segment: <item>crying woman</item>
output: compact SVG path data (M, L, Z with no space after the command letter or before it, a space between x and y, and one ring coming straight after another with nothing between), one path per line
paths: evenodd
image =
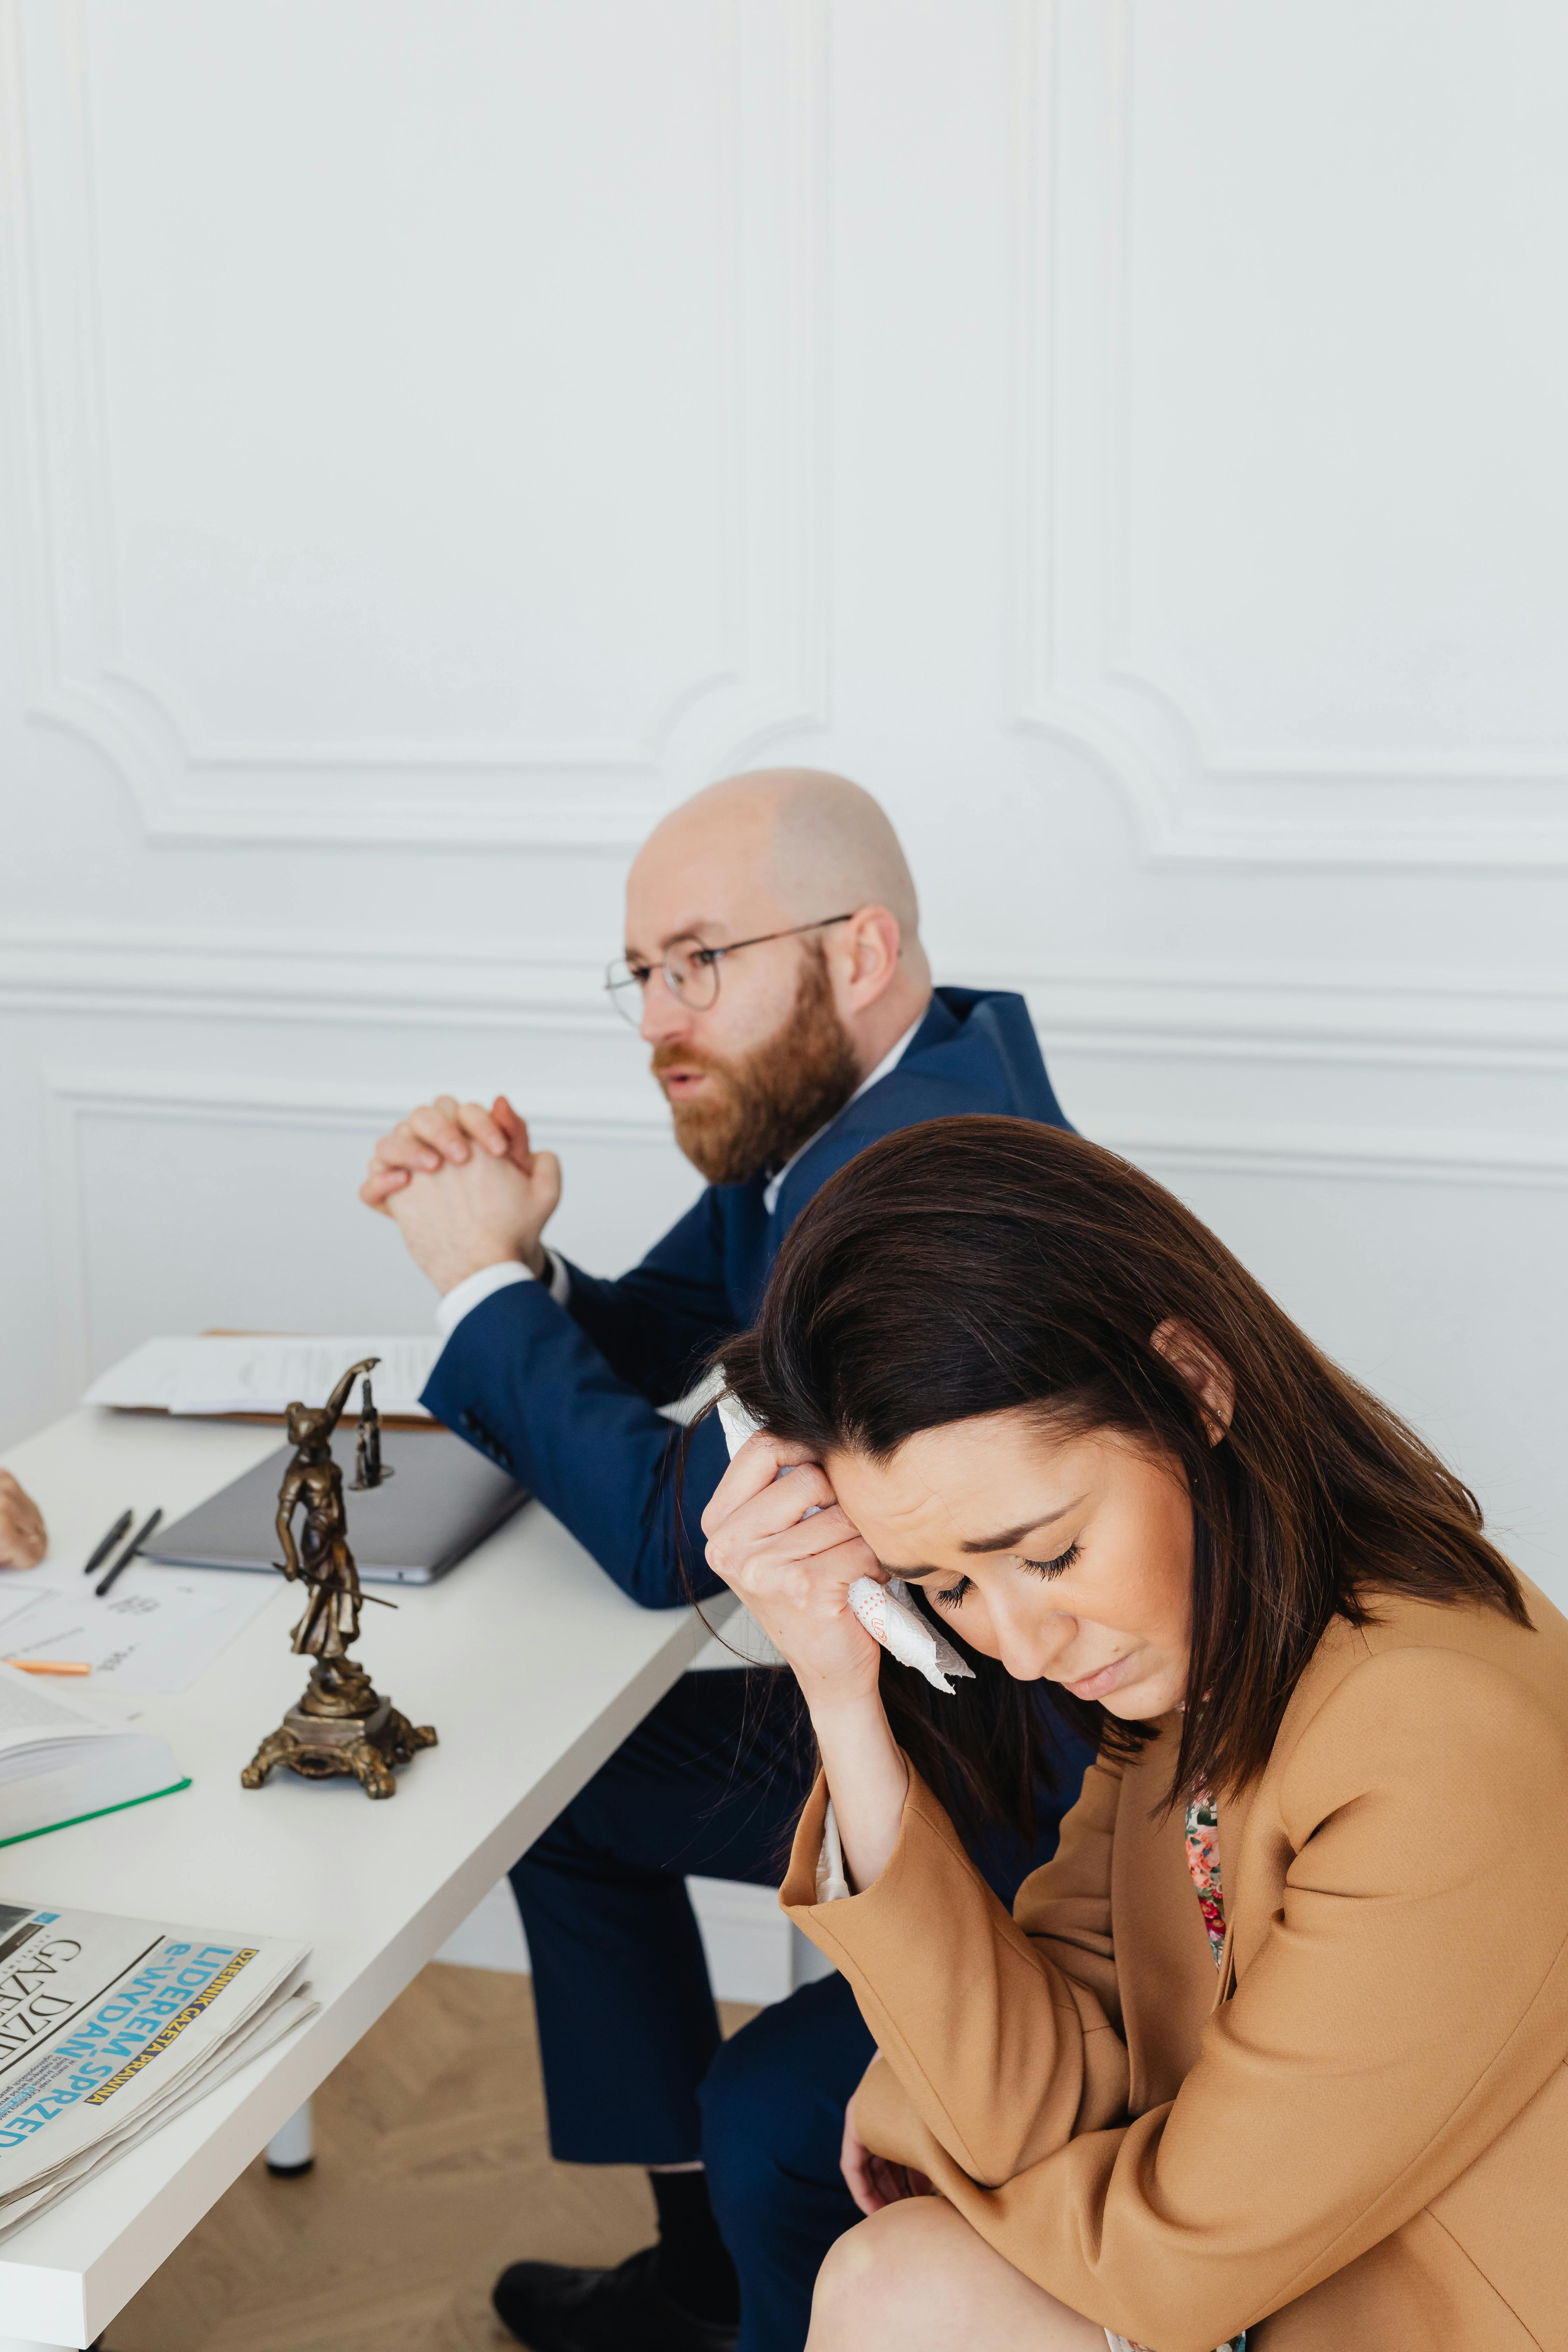
M755 1329L725 1350L731 1391L758 1423L704 1515L710 1558L789 1661L811 1714L823 1770L800 1823L783 1901L852 1987L879 2051L851 2106L845 2172L866 2219L838 2242L818 2277L808 2352L1523 2352L1568 2341L1568 1622L1487 1540L1472 1495L1391 1411L1323 1358L1215 1237L1152 1179L1071 1134L1011 1119L960 1118L900 1132L853 1160L805 1211L784 1245ZM920 1763L933 1741L1007 1814L1011 1709L1044 1677L1098 1749L1054 1860L1025 1881L1009 1916L976 1873ZM919 1686L927 1730L900 1738L882 1695L881 1654L847 1600L857 1579L900 1576L975 1673L948 1697Z

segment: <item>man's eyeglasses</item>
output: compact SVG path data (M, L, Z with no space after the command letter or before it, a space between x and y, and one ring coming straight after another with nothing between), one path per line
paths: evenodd
M675 940L666 948L657 964L617 958L607 967L605 986L616 1006L633 1028L640 1026L645 992L655 970L661 970L669 991L688 1010L707 1010L717 1001L720 990L720 966L724 958L742 949L839 924L852 919L849 912L734 942L709 947L694 938Z

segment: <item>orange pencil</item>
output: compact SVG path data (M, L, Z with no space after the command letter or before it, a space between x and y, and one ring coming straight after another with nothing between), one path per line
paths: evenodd
M7 1662L19 1670L31 1674L58 1675L86 1675L91 1671L89 1664L83 1662L55 1661L43 1659L14 1659Z

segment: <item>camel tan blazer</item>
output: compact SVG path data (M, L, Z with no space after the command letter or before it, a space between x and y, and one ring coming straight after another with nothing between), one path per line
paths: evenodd
M803 1820L782 1899L791 1916L848 1978L880 2052L856 2100L858 2129L874 2150L922 2168L991 2245L1074 2310L1159 2352L1209 2352L1245 2326L1250 2352L1558 2352L1568 2349L1568 1622L1527 1584L1533 1633L1490 1611L1385 1600L1365 1630L1335 1621L1297 1687L1264 1774L1217 1814L1227 1938L1217 1973L1184 1859L1183 1812L1163 1813L1175 1720L1132 1767L1092 1766L1054 1860L1024 1883L1010 1918L970 1864L941 1805L913 1779L897 1852L869 1892L826 1905L813 1899L826 1797L819 1785Z

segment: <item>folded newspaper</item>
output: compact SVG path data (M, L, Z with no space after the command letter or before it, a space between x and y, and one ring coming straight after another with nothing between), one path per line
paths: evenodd
M0 1904L0 2238L184 2110L316 2011L303 1979L309 1948L295 1943L213 1935L115 1916Z

